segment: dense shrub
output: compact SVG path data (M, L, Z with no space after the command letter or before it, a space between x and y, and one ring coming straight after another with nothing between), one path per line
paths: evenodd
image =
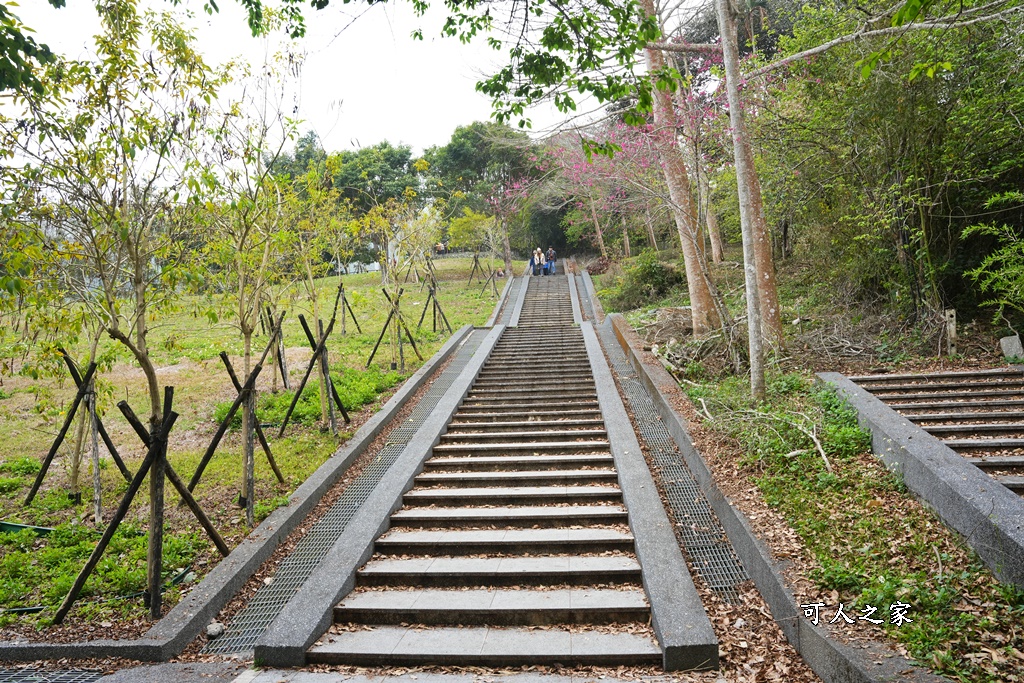
M661 262L654 251L645 251L639 256L631 267L627 268L623 277L610 293L609 302L615 310L624 310L637 308L661 298L674 286L682 282L682 278L672 265Z

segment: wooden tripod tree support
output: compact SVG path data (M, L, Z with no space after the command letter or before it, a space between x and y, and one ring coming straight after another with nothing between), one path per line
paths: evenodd
M428 256L425 260L425 266L426 276L421 283L419 291L421 291L425 285L435 290L439 289L439 285L436 272L432 263L432 259Z
M99 436L103 441L109 453L126 481L131 481L132 476L130 471L126 466L105 428L101 419L97 415L94 426L97 430ZM74 381L78 387L82 386L84 382L82 377L79 372L78 368L65 349L58 347L58 351L65 362Z
M290 391L290 385L284 350L283 332L278 328L276 338L271 340L273 348L273 352L277 360L277 366L285 389ZM268 325L272 327L274 317L269 305L266 309L266 324L264 324L264 329ZM264 320L262 315L260 321Z
M366 364L367 369L369 367L393 319L399 327L400 331L404 330L413 349L420 361L424 360L415 344L413 337L406 324L399 308L401 298L404 292L404 288L400 289L393 300L385 288L381 289L390 306L390 310L380 335Z
M444 313L436 296L436 291L433 287L429 289L427 301L425 303L417 328L419 330L424 321L428 308L432 309L432 329L434 332L438 331L438 316L442 320L443 327L447 327L449 334L453 334L453 330Z
M80 405L87 394L91 392L92 381L97 367L96 363L90 363L82 380L79 384L78 389L62 426L43 461L41 467L31 488L24 502L25 507L31 503L38 491L46 475L54 457L59 447L64 440Z
M473 258L473 263L470 275L467 284L472 284L473 277L479 270L481 281L483 278L483 274L484 270L482 266L479 261L479 255L475 252Z
M352 319L355 324L359 333L362 334L362 331L345 293L343 284L340 284L341 316L341 331L342 335L346 335L346 308Z
M481 291L481 295L486 289L490 283L494 295L497 296L499 295L496 285L496 275L497 271L491 270L489 275Z
M280 427L278 437L283 436L285 430L305 386L308 381L313 369L317 365L319 357L324 351L327 340L335 325L339 303L343 290L343 284L339 277L339 285L334 304L331 318L329 324L316 345L305 373L294 395ZM303 321L304 329L310 334L307 327Z
M148 604L151 616L159 618L161 613L162 555L163 510L162 487L164 475L172 483L222 555L227 556L230 551L226 544L173 468L166 460L167 438L178 415L171 408L173 397L173 387L165 387L164 410L161 422L150 433L142 424L125 401L118 402L118 407L147 447L146 456L130 483L113 518L54 616L54 624L62 623L127 513L147 474L151 472L151 495L153 487L159 489L160 495L150 498L151 511L150 546L147 561ZM152 481L159 477L159 482Z
M351 420L332 381L331 382L328 377L326 386L328 386L332 395L334 403L341 413L346 424L350 424ZM300 313L299 319L311 348L315 351L318 345L318 341L313 335L304 317ZM322 356L326 359L327 350L325 345ZM322 322L318 320L318 325L321 329L322 334Z
M279 483L284 483L284 478L278 467L270 449L269 444L261 427L257 419L253 422L255 434ZM239 381L226 352L222 351L219 355L226 368L232 382L237 392L241 393L243 386Z
M226 431L236 412L254 391L256 380L262 370L264 362L274 343L283 323L284 312L279 317L269 343L264 350L258 362L252 369L243 386L242 385L236 398L211 441L187 487L190 492L194 490L201 478L204 471Z

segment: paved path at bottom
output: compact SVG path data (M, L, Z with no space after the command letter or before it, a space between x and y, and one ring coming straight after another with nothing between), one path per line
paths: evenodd
M563 675L532 673L528 672L502 675L492 674L456 674L417 672L394 675L383 673L372 675L360 675L341 673L320 673L283 669L258 670L246 668L244 663L175 663L141 666L120 671L100 679L100 683L360 683L674 683L681 679L667 675L647 676L620 679L603 675ZM709 683L724 683L724 679L718 679L706 673L698 678Z

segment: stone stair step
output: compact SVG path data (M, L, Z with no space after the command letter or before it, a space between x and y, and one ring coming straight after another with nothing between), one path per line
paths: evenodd
M452 425L471 424L477 424L484 421L504 421L513 417L522 418L563 416L567 417L582 416L594 416L599 419L601 414L596 401L590 401L591 408L579 408L564 410L551 410L541 406L531 410L524 410L516 408L503 409L487 406L471 407L463 405L455 416Z
M1024 456L982 456L980 457L969 457L967 461L982 469L1024 468Z
M539 486L583 484L617 483L617 471L613 470L567 470L455 472L426 472L417 476L415 480L417 486L437 486L470 488L492 486L506 487L525 486Z
M425 461L425 470L430 471L434 470L455 471L502 471L524 469L560 469L566 467L610 467L614 465L613 456L606 454L582 454L580 455L550 455L488 456L435 457Z
M980 433L995 433L1008 434L1024 432L1024 424L1016 423L1007 423L1005 424L968 424L946 425L928 425L921 427L931 434Z
M572 632L569 628L534 630L523 628L470 627L466 628L441 627L424 629L395 626L389 626L326 635L306 653L308 663L343 664L364 666L389 665L458 665L496 667L554 665L573 666L636 666L661 664L662 654L657 643L649 636L626 633L609 633L597 631Z
M604 524L626 524L628 520L626 509L618 505L576 505L563 507L547 506L507 506L483 508L479 507L441 507L433 508L411 507L401 509L392 515L392 526L420 528L489 526L493 525L507 527L578 526L586 526Z
M1020 493L1024 493L1024 477L1020 476L1000 475L992 477L997 481L1013 492Z
M529 420L497 421L478 421L472 422L454 421L449 423L447 435L504 432L517 432L530 429L560 429L576 431L603 427L603 419L593 419Z
M481 444L439 444L433 447L433 454L447 454L451 455L460 454L486 453L557 452L584 452L590 449L608 449L610 444L607 440L583 440L579 441L552 442L548 441L491 443Z
M386 554L452 556L501 553L512 554L533 554L584 553L597 554L610 551L633 552L633 538L631 534L613 529L563 529L464 530L418 530L412 531L392 530L376 541L375 546L376 553Z
M335 622L380 625L414 624L437 625L535 626L568 623L576 625L593 625L647 621L651 615L643 589L599 589L584 587L578 588L542 590L498 588L494 589L451 590L426 588L410 590L369 590L352 593L333 609Z
M444 505L454 504L469 505L528 505L589 503L596 502L621 502L621 490L615 486L537 486L535 487L501 487L441 489L414 489L406 493L403 498L404 505L415 506Z
M547 441L576 440L606 437L607 433L605 429L584 428L569 430L562 428L552 427L551 429L541 430L500 431L494 432L487 431L475 432L449 432L441 436L441 443L450 443L467 444L500 439L511 441L519 439L524 440L539 440Z
M559 405L563 405L567 407L574 407L578 402L592 405L597 403L597 395L595 390L583 393L579 392L559 394L555 399L537 389L535 395L523 395L512 398L484 393L475 393L471 391L459 408L460 412L468 406L473 404L482 405L492 405L496 404L508 408L527 408L533 406L549 407L553 401L557 400Z
M536 557L468 558L461 557L417 558L396 559L392 558L373 559L357 574L357 586L380 586L393 585L435 587L540 585L595 585L600 584L641 585L642 579L640 567L635 558L616 556L589 556L579 557L565 556Z
M1024 439L943 439L943 443L953 450L974 450L989 451L1024 448Z

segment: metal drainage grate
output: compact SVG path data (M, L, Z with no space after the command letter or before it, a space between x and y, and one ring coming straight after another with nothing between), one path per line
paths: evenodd
M736 604L741 602L736 586L749 578L737 557L733 548L717 518L683 460L676 444L662 421L649 394L618 343L610 322L605 322L598 330L606 352L630 404L643 441L654 464L654 474L665 494L681 535L686 554L709 587L729 602Z
M207 643L202 652L210 654L229 654L247 651L253 648L256 642L321 562L370 494L404 450L406 445L436 406L468 363L486 336L487 330L474 330L456 353L451 362L413 409L407 420L390 434L388 443L380 450L376 457L349 485L336 502L305 534L291 554L282 561L271 583L264 585L232 622L221 637Z
M103 672L94 670L66 670L62 671L31 669L0 669L0 683L93 683L100 680L104 676Z

